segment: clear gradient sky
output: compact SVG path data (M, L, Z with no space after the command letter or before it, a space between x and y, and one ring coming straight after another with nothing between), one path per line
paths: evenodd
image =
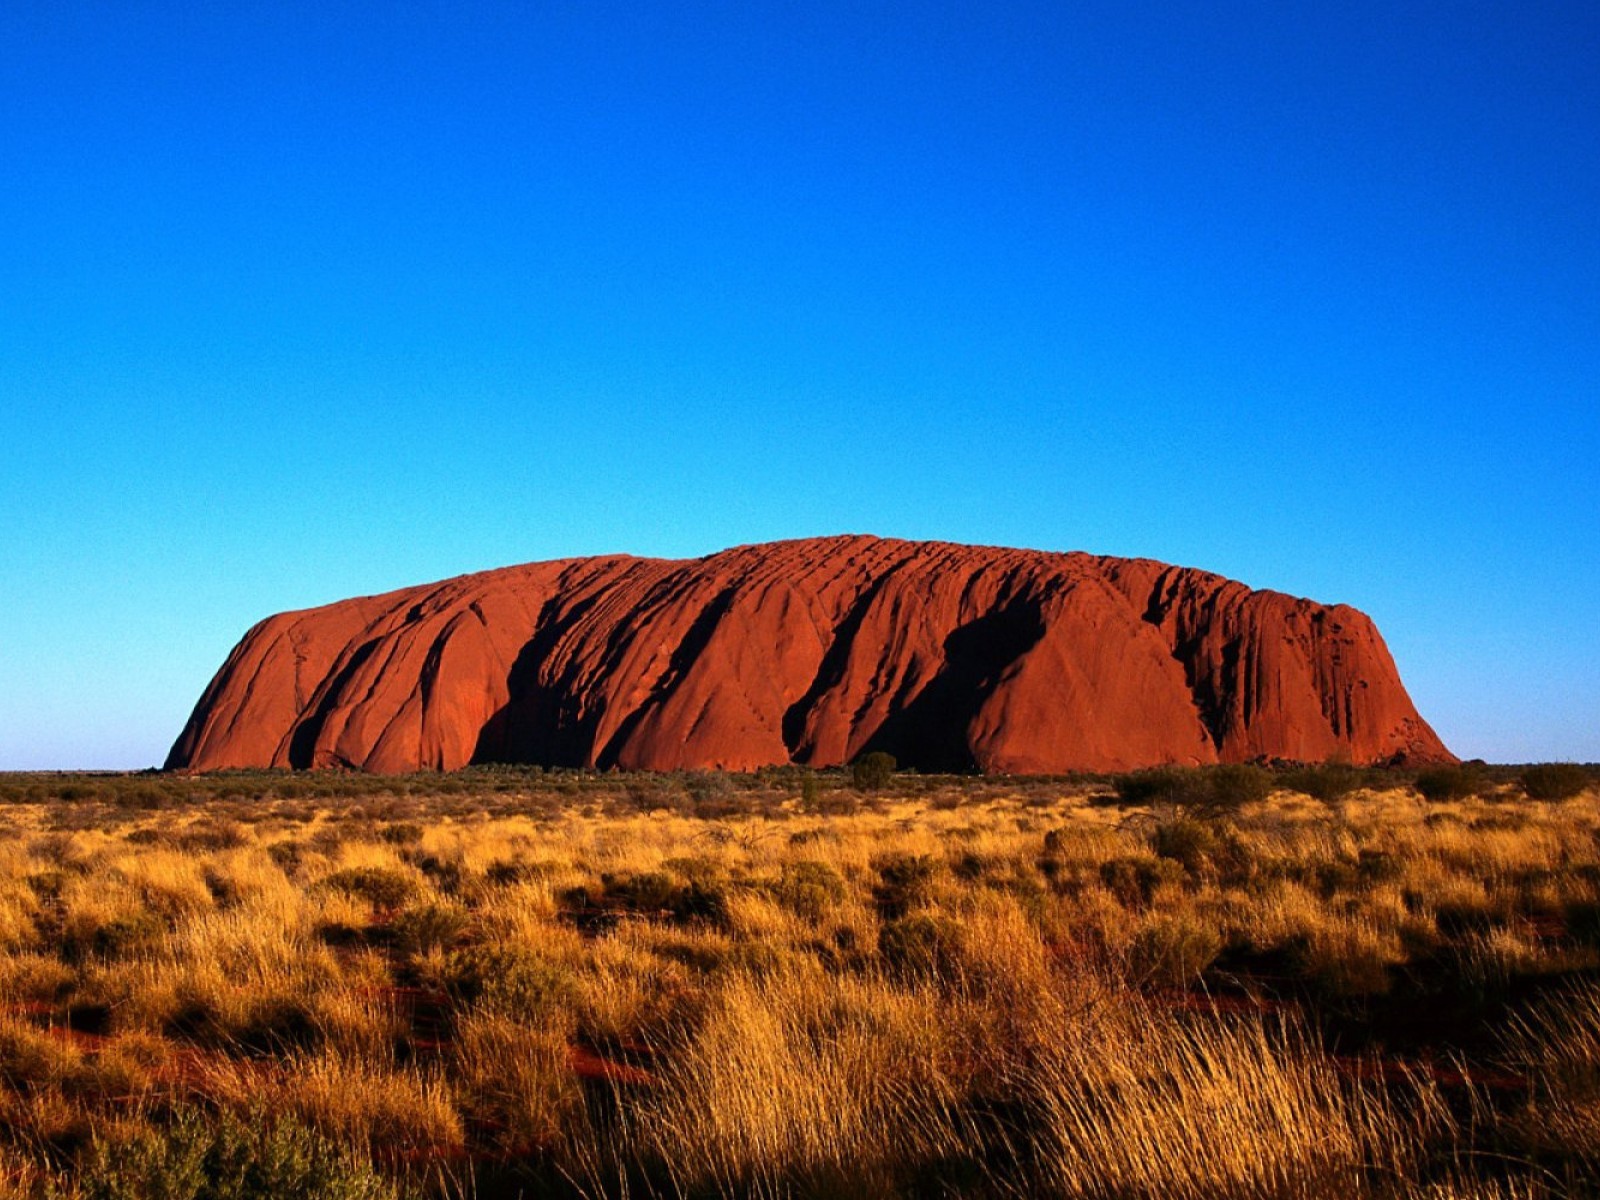
M10 0L0 23L0 768L139 767L160 763L202 688L246 626L268 613L522 561L611 551L687 557L741 543L845 531L1161 558L1372 613L1420 709L1461 756L1600 759L1600 7L1591 2L1424 3L631 3L135 4Z

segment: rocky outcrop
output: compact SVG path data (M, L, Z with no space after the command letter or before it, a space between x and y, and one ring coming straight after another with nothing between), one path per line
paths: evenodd
M1362 612L1252 589L1212 574L1145 560L846 536L746 546L687 562L613 556L534 563L270 617L246 633L206 690L167 760L169 768L292 767L402 772L490 761L649 769L839 764L878 748L919 769L1031 773L1255 760L1450 761L1451 755L1413 707L1375 625Z

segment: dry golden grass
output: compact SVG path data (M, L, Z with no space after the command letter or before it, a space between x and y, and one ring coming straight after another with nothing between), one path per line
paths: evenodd
M1328 806L1285 791L1224 816L1118 803L1090 782L916 781L862 797L832 778L808 806L796 775L744 780L486 775L470 786L438 777L317 798L292 779L88 783L26 784L0 810L0 1196L210 1196L184 1183L241 1154L299 1194L979 1196L1562 1196L1600 1187L1600 849L1595 795L1541 802L1510 793L1430 805L1401 785L1358 791Z

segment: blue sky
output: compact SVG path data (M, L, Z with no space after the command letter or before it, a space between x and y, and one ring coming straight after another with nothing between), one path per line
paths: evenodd
M1600 759L1600 11L1594 4L637 4L129 5L18 1L0 19L0 769L158 764L211 674L247 626L268 613L511 563L603 551L688 556L753 541L847 531L1155 557L1371 612L1421 709L1457 753L1499 760Z

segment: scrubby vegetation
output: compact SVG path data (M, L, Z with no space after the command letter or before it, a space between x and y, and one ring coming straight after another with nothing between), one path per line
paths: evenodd
M774 771L750 777L589 775L504 768L395 779L327 775L15 776L0 779L0 1196L118 1197L797 1196L1505 1197L1581 1195L1600 1187L1600 815L1590 770L1472 766L1440 772L1244 767L1043 781Z

